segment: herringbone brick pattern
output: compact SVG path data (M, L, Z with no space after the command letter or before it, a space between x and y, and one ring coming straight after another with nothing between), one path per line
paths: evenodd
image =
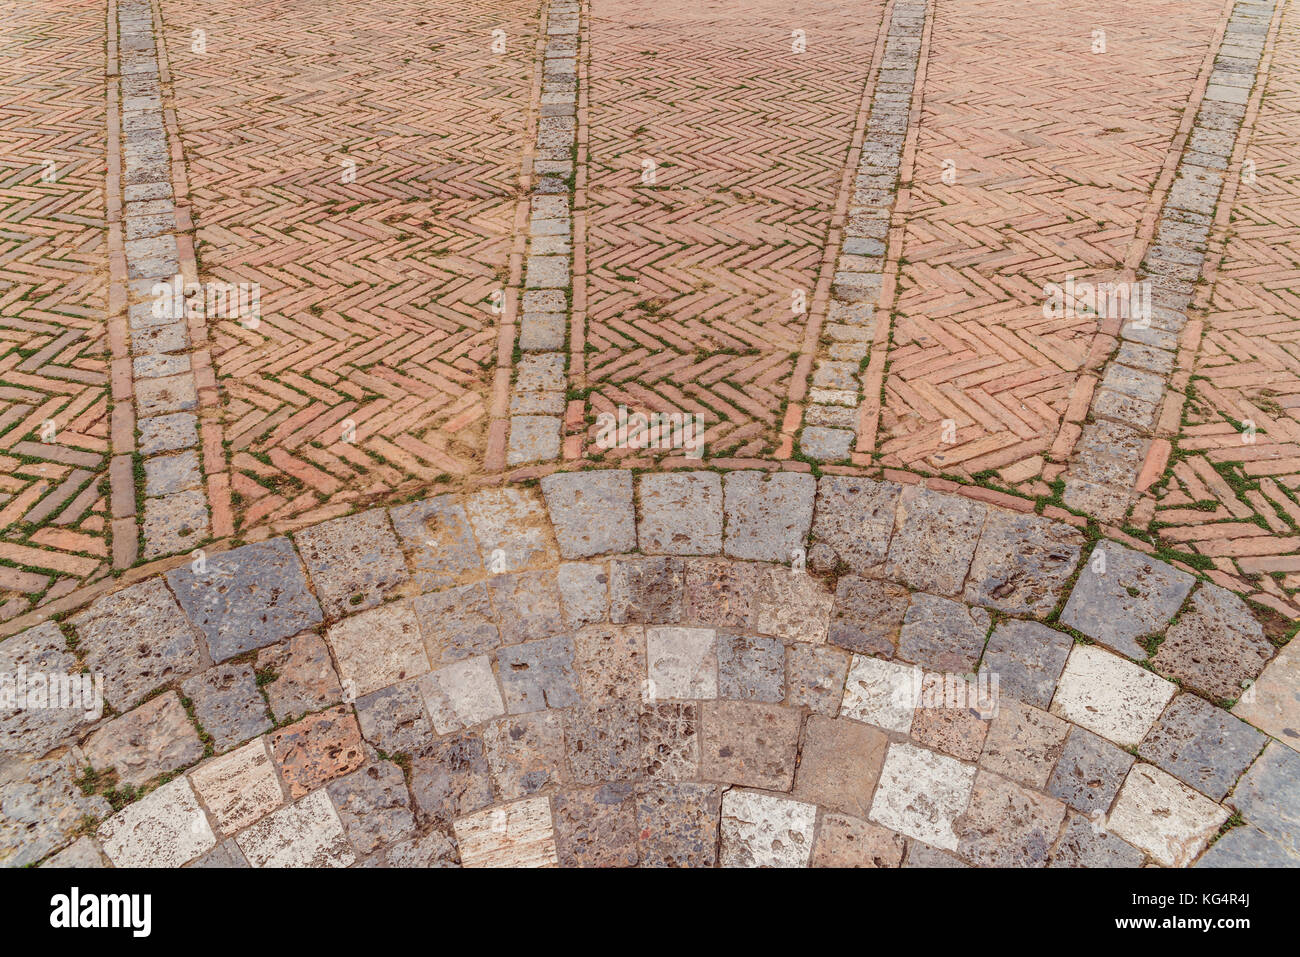
M807 314L791 309L796 289L811 303L827 233L882 12L881 3L773 0L646 4L627 0L596 0L591 7L589 84L590 146L586 375L591 413L613 412L620 404L641 412L703 412L707 455L757 455L772 449ZM805 31L806 53L792 52L795 30ZM646 161L654 163L654 183L642 183Z
M260 283L262 320L256 331L232 321L211 323L239 529L306 523L347 509L355 500L471 471L483 451L486 393L496 340L490 298L505 284L532 87L540 4L535 0L371 0L326 6L312 0L281 0L251 5L165 0L163 10L204 280ZM494 30L504 30L505 53L494 52ZM193 52L195 31L204 30L205 53Z
M877 448L884 465L914 467L964 477L998 469L994 481L1034 494L1047 494L1044 453L1053 445L1073 396L1083 413L1089 396L1074 396L1078 372L1087 365L1099 324L1096 315L1044 318L1044 284L1118 279L1223 9L1217 0L1135 6L1121 0L1105 0L1072 14L1049 0L938 3L935 15L888 368Z
M1171 547L1210 557L1218 571L1240 588L1255 587L1295 609L1300 582L1300 309L1300 161L1295 153L1296 114L1300 107L1300 14L1293 5L1284 12L1262 106L1244 158L1255 166L1255 177L1238 184L1225 251L1204 326L1174 463L1167 479L1158 489L1153 529Z
M4 4L0 36L0 621L14 616L36 601L50 600L107 571L107 518L101 483L106 477L109 445L106 334L107 232L103 190L105 159L104 38L105 4L80 0L44 0L40 3Z

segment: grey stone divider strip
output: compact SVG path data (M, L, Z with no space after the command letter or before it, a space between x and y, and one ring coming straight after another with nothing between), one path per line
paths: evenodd
M927 11L927 0L898 0L891 12L879 78L873 93L868 122L831 289L831 300L822 336L831 342L818 352L798 447L806 457L824 461L847 460L856 445L862 384L861 365L869 354L875 329L874 311L881 295L888 234L898 185Z
M174 693L153 693L178 681L192 698L213 693L213 716L231 713L216 677L236 675L249 686L253 668L240 658L326 627L328 646L312 638L342 679L346 704L419 678L442 735L503 713L500 690L478 647L481 633L449 623L476 619L471 600L491 600L504 651L531 676L505 690L511 714L535 712L532 682L564 681L565 632L591 622L658 624L662 642L701 642L708 627L756 630L792 642L850 651L853 695L843 688L839 716L905 735L912 719L889 697L916 667L965 673L981 658L1005 677L1009 694L1061 729L1075 725L1084 766L1098 747L1115 757L1132 748L1142 760L1110 773L1115 788L1105 800L1115 831L1162 864L1190 864L1236 807L1251 827L1210 861L1259 860L1295 864L1279 802L1299 778L1300 756L1210 704L1255 676L1272 650L1243 602L1226 590L1107 540L1086 557L1080 533L1044 517L1011 512L948 493L855 477L741 470L652 473L595 470L548 474L539 486L494 488L362 512L224 553L111 594L68 620L79 638L75 660L59 627L45 622L0 645L0 670L40 666L108 672L105 697L125 714L88 726L78 710L50 709L0 716L0 753L39 757L84 736L99 768L118 754L133 758L142 782L163 759L189 772L100 824L99 835L115 863L183 863L214 848L217 833L240 833L240 847L253 856L277 842L266 834L306 812L346 849L336 811L311 783L331 776L299 764L270 768L264 717L229 729L220 756L205 762ZM426 627L449 628L469 644L439 665L419 638ZM247 822L236 784L250 774L263 781L262 824ZM356 726L347 708L327 708L306 719L322 735ZM688 699L726 696L658 663L647 680L684 681ZM172 743L165 759L120 740L146 728ZM976 768L945 757L937 765L969 789ZM806 553L808 566L838 575L833 593L812 576L797 574ZM1068 590L1060 620L1097 643L1081 644L1050 625ZM687 564L714 583L684 598ZM891 738L923 769L935 754ZM1143 636L1165 634L1146 671ZM1153 802L1173 802L1170 821L1152 824ZM230 798L231 825L210 804L214 793ZM37 859L71 838L73 820L67 828ZM991 611L1004 617L986 640ZM312 844L315 825L293 839ZM709 601L707 614L684 610Z
M1090 404L1090 421L1084 425L1065 475L1064 504L1110 523L1122 522L1136 494L1135 485L1151 447L1174 366L1179 342L1206 258L1209 236L1228 166L1257 76L1277 0L1239 0L1233 6L1196 117L1137 278L1152 285L1150 319L1127 317L1120 328L1118 352L1108 361Z
M560 456L566 397L565 393L568 328L573 268L573 207L574 159L577 136L578 64L580 29L580 5L578 0L552 0L547 15L540 113L533 166L536 174L530 201L529 232L518 343L521 355L515 365L506 460L507 467L554 460Z
M200 399L191 353L193 345L183 303L185 286L173 183L172 156L164 120L158 49L154 34L154 16L150 0L117 0L117 29L119 44L118 82L121 94L122 166L121 190L127 284L127 307L135 413L144 473L143 558L153 558L187 550L209 537L211 522L202 469L197 411ZM160 297L154 288L165 285L172 291Z

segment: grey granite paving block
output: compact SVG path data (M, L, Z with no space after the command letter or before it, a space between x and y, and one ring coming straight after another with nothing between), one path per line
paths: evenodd
M660 557L611 561L610 566L610 622L615 623L641 622L646 623L674 623L681 620L683 607L684 562L678 558Z
M1249 824L1260 830L1285 847L1292 856L1300 856L1300 781L1300 754L1276 741L1271 741L1247 773L1238 783L1227 803L1236 808Z
M1007 694L1040 708L1045 708L1050 704L1056 685L1073 644L1072 637L1035 622L1010 619L1000 622L989 638L979 670L997 676L1000 693Z
M571 283L569 260L568 256L534 256L528 256L525 279L526 287L530 289L544 288L559 289L567 287ZM560 133L561 145L570 140L572 136Z
M1257 828L1245 824L1231 829L1211 845L1194 866L1201 868L1293 868L1300 867L1300 852L1276 840Z
M453 734L438 739L412 758L410 778L410 789L419 809L426 816L438 822L446 822L491 804L494 798L493 783L482 740L471 734Z
M196 446L198 442L196 417L192 414L182 412L142 419L137 423L140 433L139 450L142 455L149 456Z
M1248 682L1256 678L1276 651L1248 607L1238 596L1218 586L1202 584L1192 597L1189 608L1167 632L1153 660L1156 670L1214 698L1231 700L1240 697Z
M959 838L958 853L978 865L996 867L1041 867L1046 865L1048 854L1064 820L1065 806L1056 800L1026 789L997 775L982 770L977 774L968 809L954 822L954 831Z
M410 577L397 539L389 525L385 509L373 509L368 511L330 520L295 533L294 540L326 615L335 618L374 607L389 597Z
M816 486L815 478L805 473L779 473L771 475L755 471L729 472L724 481L724 498L726 519L724 549L731 557L787 563L803 553L811 523Z
M599 707L580 707L564 712L564 736L568 762L574 781L580 784L631 781L639 776L641 761L639 724L640 704L635 700L622 700Z
M337 703L343 699L343 691L332 661L330 650L321 636L307 631L279 645L261 649L256 660L257 670L269 679L263 686L275 718L282 723Z
M167 324L151 326L147 328L132 328L130 333L132 349L136 355L174 352L188 348L188 335L185 322L168 322ZM169 411L169 407L194 409L197 405L196 393L193 399L183 393L178 398L169 391L166 395L154 388L157 379L149 383L140 383L141 389L148 385L151 404L147 407L141 406L141 413L146 416L157 415Z
M486 587L483 583L475 583L420 596L414 600L413 606L430 660L435 668L462 659L489 652L502 642Z
M0 642L0 689L6 698L13 697L0 711L0 755L25 753L40 756L97 720L93 684L86 689L79 678L75 689L68 680L81 673L81 665L68 648L66 639L56 623L46 622ZM88 702L83 691L91 694Z
M718 663L718 695L723 698L772 702L781 702L785 696L785 648L780 640L768 637L724 634L718 636L716 647Z
M87 836L83 836L38 866L45 868L102 868L106 866L103 856L94 838Z
M70 620L78 639L78 651L90 672L104 675L104 695L109 704L120 711L129 708L151 690L203 667L203 657L199 633L189 622L161 579L155 577L100 598Z
M909 592L904 588L887 582L844 576L838 580L827 637L828 642L853 652L891 657L895 654L900 632L909 604Z
M410 798L402 770L395 763L379 761L326 784L325 789L337 813L348 839L359 854L369 854L414 832L415 819L410 806Z
M799 642L790 645L787 652L788 692L785 702L788 706L807 706L812 713L833 717L838 713L848 669L849 655L836 648Z
M957 869L967 868L971 866L950 853L920 842L912 840L908 842L907 858L902 866L906 868L936 868Z
M510 402L510 412L512 416L525 415L540 415L561 416L565 408L565 398L563 393L557 392L535 392L533 393L517 393L512 396Z
M499 676L507 709L511 714L577 705L581 701L573 659L574 652L572 639L566 635L556 635L548 638L502 648L497 653Z
M194 763L204 756L204 747L175 691L168 691L131 711L104 723L84 742L83 749L87 763L97 770L115 769L120 783L142 785L162 775Z
M199 468L198 453L194 450L188 450L172 455L162 455L144 459L145 481L145 494L149 496L162 496L201 486L202 478Z
M391 519L409 563L415 585L423 592L453 584L461 575L482 571L483 567L466 512L453 495L444 495L390 509Z
M1053 868L1069 867L1108 868L1135 868L1142 865L1144 854L1118 837L1105 831L1100 817L1093 819L1070 811L1060 837L1048 856L1047 866Z
M187 680L181 686L182 693L190 700L195 718L206 733L212 737L215 750L221 752L272 728L266 702L259 691L253 667L247 664L221 664Z
M309 591L301 562L287 538L275 538L209 557L204 571L196 571L192 564L168 571L166 578L188 617L205 635L213 660L220 661L270 644L322 622L321 609Z
M1065 741L1064 748L1047 785L1047 792L1093 820L1099 812L1103 814L1109 810L1135 758L1129 752L1082 728L1071 726Z
M162 378L191 372L191 363L189 355L166 355L154 354L137 357L133 361L132 366L135 379Z
M827 545L835 551L836 559L844 561L855 574L861 574L880 565L885 559L893 529L896 507L902 489L897 484L844 476L824 476L819 480L812 534L813 542Z
M567 320L563 313L525 313L521 321L518 345L522 351L557 351L562 349L565 343Z
M1220 801L1259 753L1268 739L1261 733L1223 710L1192 694L1180 694L1173 700L1139 747L1139 755L1215 800Z
M917 589L945 595L958 595L965 581L987 512L987 506L960 496L938 493L916 485L903 490L900 496L896 526L884 571L886 577Z
M608 591L609 576L603 565L576 562L563 563L556 571L556 580L564 619L569 627L576 628L606 620L609 606Z
M806 425L800 434L800 449L806 455L820 461L839 461L848 458L856 435L854 431L811 425Z
M1078 562L1084 541L1083 536L1070 526L1038 516L996 511L990 513L974 555L964 594L965 601L1015 614L1045 616L1053 610Z
M643 552L679 555L717 554L722 546L723 508L722 478L717 472L674 472L642 475L638 480L640 511L637 540Z
M547 569L492 577L486 582L487 589L503 644L511 644L556 634L565 629L555 571Z
M966 674L974 670L982 652L991 622L991 615L982 608L970 608L962 603L930 595L918 594L912 596L900 632L897 654L900 659L937 671Z
M636 549L636 535L631 472L622 469L584 472L556 473L543 477L541 485L562 557L566 559L583 558L606 553L626 553Z
M1163 630L1181 606L1195 580L1191 575L1148 556L1108 541L1102 541L1095 547L1077 581L1061 616L1062 623L1133 659L1142 660L1148 656L1147 648L1137 639ZM1098 558L1099 552L1104 554L1104 560Z
M638 863L634 788L627 784L609 784L593 789L563 791L555 795L554 804L557 859L561 867L632 867Z
M193 378L189 373L172 376L145 380L135 383L135 393L141 417L195 409L198 403L196 390ZM173 328L164 326L151 328L150 333L157 333L161 330Z
M434 738L434 727L425 709L423 698L415 680L393 685L359 698L354 702L362 737L372 746L391 755L416 753Z
M74 780L84 771L68 751L43 761L25 758L0 761L0 866L21 867L34 863L71 840L88 816L101 820L113 813L110 804L101 796L86 796Z
M507 461L509 465L519 465L534 462L553 460L560 455L562 418L551 416L517 415L511 417L510 434Z

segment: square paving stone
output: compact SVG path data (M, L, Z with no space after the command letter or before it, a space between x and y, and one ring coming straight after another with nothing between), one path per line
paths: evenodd
M459 854L453 837L439 827L433 827L422 835L398 842L370 859L371 866L383 866L408 869L449 868L459 867Z
M1095 734L1078 727L1070 727L1060 759L1047 785L1048 793L1086 815L1103 814L1109 810L1134 760L1131 754Z
M504 713L505 707L489 658L482 655L449 664L420 678L419 686L429 713L439 734L445 734L475 725Z
M530 714L503 718L490 722L483 728L483 739L488 761L497 789L503 800L513 800L538 791L550 784L561 783L565 778L565 753L563 729L560 715L554 712L536 712Z
M553 801L557 858L561 867L633 867L638 861L635 796L631 785L611 784L588 790L568 790L556 794Z
M1058 632L1036 622L1011 619L998 623L989 639L982 659L981 672L997 677L1000 691L1040 708L1047 708L1050 704L1059 678L1074 643L1068 634Z
M84 869L104 868L106 863L96 841L91 837L83 836L39 865L41 868Z
M434 738L433 724L425 709L424 701L417 682L410 681L397 684L357 699L355 709L362 736L370 745L390 755L411 754L423 748Z
M1229 812L1160 769L1139 762L1131 769L1107 822L1108 830L1147 853L1158 862L1169 867L1185 867L1195 859L1229 816Z
M694 779L699 774L699 705L694 703L644 703L639 718L639 726L641 745L641 767L647 777L666 781Z
M258 652L256 667L259 674L264 674L269 678L262 685L276 720L281 721L322 709L343 699L342 687L334 669L328 646L322 637L312 632L306 632L278 645L265 648Z
M786 657L789 687L786 701L787 705L808 707L811 712L832 717L838 714L849 664L849 656L839 649L800 642L789 646Z
M191 702L196 720L206 733L212 737L215 748L220 753L273 727L267 711L266 701L259 692L253 667L249 664L226 663L210 669L185 681L181 687L182 692Z
M608 553L624 553L636 550L635 516L632 497L632 473L623 469L585 472L555 473L542 478L541 485L549 510L561 556L567 560Z
M840 712L841 716L849 718L887 730L906 734L910 729L922 684L922 671L914 666L854 655L851 662Z
M204 763L190 772L190 781L222 833L233 834L254 823L284 803L285 797L263 738L258 738L239 748Z
M993 511L989 515L974 555L964 595L966 601L1014 614L1045 616L1055 608L1069 579L1078 563L1084 541L1083 536L1070 526L1041 517Z
M238 835L236 842L252 867L288 868L293 867L349 867L357 858L348 840L338 814L324 790L319 790L275 812Z
M98 599L85 611L71 617L70 621L78 636L78 652L90 672L104 675L104 698L118 710L130 708L151 690L203 667L200 634L189 622L161 579L150 579Z
M411 792L421 813L437 822L446 822L492 804L494 794L492 777L483 742L479 737L468 734L455 734L435 741L412 758L410 777Z
M269 735L270 750L293 800L299 798L328 781L353 771L365 762L365 748L357 722L351 710L343 705L307 717L293 724L282 727Z
M1250 824L1231 829L1212 844L1194 866L1201 868L1294 868L1300 865L1300 855Z
M641 625L598 625L581 628L574 636L575 664L579 677L583 701L589 704L600 705L621 701L637 701L641 699L646 673L646 649L644 629Z
M785 698L785 648L779 639L765 637L723 634L717 637L718 677L719 697L741 700L780 702Z
M570 627L576 628L607 620L609 607L608 592L609 575L603 565L574 562L559 565L556 576L564 618Z
M572 639L564 634L501 649L497 654L501 685L507 710L513 714L549 708L569 707L581 701L574 665L574 652Z
M462 575L481 571L483 566L465 509L453 495L442 495L418 502L395 507L389 510L393 525L407 554L415 585L422 593L454 584Z
M1074 812L1069 812L1062 832L1048 858L1048 868L1135 868L1141 866L1144 859L1143 853L1113 834L1108 833L1099 825L1100 818L1095 820Z
M908 849L903 867L907 868L948 869L965 869L971 866L950 853L914 840L908 840Z
M789 791L793 782L802 718L798 711L776 705L728 701L707 701L702 704L701 768L704 778L752 787Z
M484 583L476 583L421 595L412 601L429 659L435 668L472 656L488 653L500 645L501 641L494 612Z
M383 508L334 519L295 533L294 538L326 615L333 619L378 605L410 578L400 547Z
M647 700L674 699L710 699L718 696L718 663L716 645L716 633L711 629L668 627L651 627L646 629L647 673Z
M648 867L711 867L716 864L721 808L721 792L715 785L694 783L667 783L655 782L641 787L636 798L638 842L641 865Z
M98 836L105 854L116 867L179 867L214 847L216 838L188 780L179 778L162 786L135 803L128 805L99 826Z
M520 414L511 416L507 462L510 466L555 460L559 455L561 447L562 418L558 416Z
M684 572L684 565L681 559L664 557L611 561L610 566L610 621L614 623L640 622L669 624L681 621Z
M1009 698L1002 704L992 722L979 763L984 768L1033 788L1042 789L1061 755L1070 725L1049 713Z
M329 783L325 789L335 808L346 835L358 854L365 855L407 836L415 830L415 819L410 807L410 798L403 772L397 765L387 761L379 761Z
M1163 630L1181 606L1195 580L1191 575L1140 553L1105 541L1097 546L1080 576L1061 616L1061 622L1132 658L1140 660L1147 658L1147 648L1136 639ZM1098 550L1105 553L1104 566L1098 559Z
M79 675L82 666L69 649L66 638L57 623L45 622L0 642L0 702L0 753L24 753L40 756L94 722L102 715L102 703L95 705L93 679L89 688L90 700L80 693L87 685L78 685L78 691L64 695L71 687L58 676ZM62 704L80 703L74 707L50 707L50 685L58 681L54 694Z
M870 813L871 799L888 746L887 735L877 730L846 719L836 719L813 715L808 720L801 749L793 794L796 798L859 818L864 818Z
M189 619L204 633L213 659L218 662L298 633L322 622L321 609L308 589L303 567L287 537L243 546L206 559L206 571L196 572L191 564L175 568L165 576Z
M487 590L494 612L502 642L507 645L550 636L566 630L555 572L551 570L539 570L491 577L487 582Z
M152 456L162 452L169 452L198 445L197 420L192 413L175 413L141 420L138 424L140 432L139 450L142 455Z
M828 812L823 816L809 866L832 868L895 868L901 865L905 849L905 841L899 834L857 818Z
M456 839L460 848L462 865L466 867L545 867L557 865L554 829L549 801L546 797L534 797L503 806L473 813L453 821Z
M72 755L66 751L46 760L16 759L0 762L0 866L21 867L33 864L70 840L83 826L88 818L102 819L113 813L109 803L102 797L85 795L75 780L84 772Z
M791 640L800 640L820 643L826 640L833 602L833 597L824 584L801 568L787 568L772 565L760 572L754 603L753 627L760 632Z
M838 462L848 458L856 436L852 430L810 425L806 425L800 434L799 442L801 451L810 458L826 462Z
M753 563L733 562L723 559L695 559L686 561L684 591L685 602L684 617L687 622L711 627L728 628L745 628L752 622L755 601L761 580L765 577L766 567Z
M196 762L203 757L204 747L176 692L170 691L146 702L137 708L101 725L84 743L83 748L88 763L97 770L115 769L121 784L141 785L161 775Z
M954 821L965 811L970 798L976 771L975 767L909 744L890 744L880 776L869 819L895 831L944 850L956 850L959 838L953 829Z
M811 856L817 812L815 805L757 792L732 789L723 794L721 817L721 866L726 867L806 867Z
M724 498L726 518L724 548L728 556L744 559L788 563L803 553L811 524L817 482L811 475L803 473L778 473L770 475L754 471L731 472L726 476Z
M552 539L549 516L538 494L533 489L507 488L481 490L466 500L465 507L486 568L493 573L506 573L538 565L549 565L559 560L558 550Z
M1233 713L1281 741L1293 749L1300 750L1300 641L1288 643L1266 667L1257 680L1244 691L1233 708Z
M990 615L983 608L970 608L960 602L923 594L912 595L899 636L898 653L900 658L937 671L964 673L973 672L982 652L990 624Z
M1203 584L1192 597L1190 607L1168 631L1153 660L1155 668L1161 673L1178 679L1188 686L1220 700L1235 700L1262 671L1275 650L1244 602L1234 594L1218 586Z
M1053 713L1125 747L1137 746L1176 692L1175 685L1097 646L1079 644L1071 651L1051 705Z
M829 642L854 652L893 657L910 600L908 589L882 581L845 576L838 579L827 636Z
M143 464L145 473L145 494L149 496L163 496L200 486L202 482L202 475L199 469L198 454L194 449L171 455L156 456L145 459Z
M194 544L209 537L209 525L207 501L203 492L196 489L174 493L163 497L145 499L142 528L144 537L144 557L148 559L190 550Z
M885 560L893 529L896 508L901 489L897 484L847 476L824 476L819 480L812 534L813 541L827 545L834 550L837 559L845 562L854 574L860 575L881 565Z
M915 713L910 732L913 739L919 744L966 761L976 762L982 753L990 722L982 717L980 692L977 684L955 675L927 673L923 675L919 705Z
M723 510L722 478L716 472L674 472L642 475L639 480L640 517L637 532L640 549L647 554L698 555L718 554L722 546Z
M334 650L347 701L401 681L419 676L429 671L429 662L414 611L409 599L364 612L333 625L327 631L328 642Z
M986 770L981 770L976 777L969 808L956 822L955 831L959 838L958 853L979 865L994 867L1044 867L1064 818L1066 806L1054 799L1029 790Z
M1294 796L1300 792L1300 755L1275 741L1269 743L1262 754L1237 785L1229 802L1238 809L1249 823L1286 847L1292 856L1300 856L1300 810Z
M1214 800L1220 801L1260 753L1268 739L1263 734L1221 709L1192 694L1180 694L1173 700L1139 747L1139 756L1173 775Z
M566 713L564 721L564 735L569 765L574 781L580 785L631 780L639 776L641 757L639 725L640 704L636 699L611 703L598 707L577 707Z
M883 574L889 579L902 582L915 589L943 595L958 595L965 581L987 512L987 506L962 497L932 491L911 485L900 493L896 526Z

